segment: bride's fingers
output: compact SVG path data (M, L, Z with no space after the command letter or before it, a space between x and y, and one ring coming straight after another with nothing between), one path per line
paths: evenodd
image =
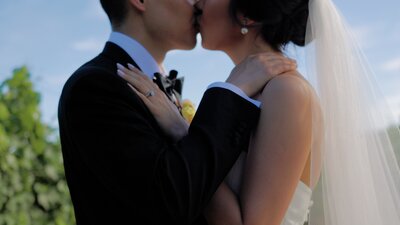
M140 92L143 93L147 93L147 92L156 90L154 83L147 78L141 77L136 71L132 71L119 64L117 64L118 70L117 72L119 76L120 76L127 81Z
M140 82L144 82L147 86L148 84L148 88L155 90L159 89L159 87L144 73L132 64L128 63L128 66L129 70L125 68L125 70L124 71L130 75L137 77L139 77Z
M128 82L128 85L142 100L145 104L146 106L150 108L152 103L151 102L145 95L140 92L134 87L130 84Z
M145 74L143 72L133 65L129 63L127 64L129 69L134 72L138 75L144 78L147 78L148 80L148 76Z
M117 68L126 74L133 77L134 78L142 80L141 79L147 80L145 79L145 74L144 74L138 69L132 65L130 64L128 64L128 67L132 68L130 69L129 69L122 65L118 63L117 64Z
M150 84L153 83L151 79L145 74L136 67L133 65L129 63L128 62L128 66L129 70L125 68L130 75L131 73L134 77L135 75L141 78L143 82L146 82Z
M125 70L128 74L129 75L133 76L139 80L142 83L146 85L147 85L147 87L153 90L156 90L160 88L150 79L148 75L145 74L132 64L128 63L128 69L125 68Z
M117 68L126 74L133 77L134 78L140 80L142 82L150 82L149 78L142 72L138 69L132 65L130 64L128 64L129 69L122 65L118 63L117 64Z
M128 82L128 84L132 85L133 86L138 89L142 89L139 87L141 86L139 81L133 77L124 72L123 70L119 69L118 68L117 73L118 75Z
M161 114L167 110L177 110L177 109L173 103L167 99L167 97L159 90L155 92L154 91L154 95L148 96L146 96L138 91L138 90L128 83L128 85L141 99L152 113L156 118L157 116Z

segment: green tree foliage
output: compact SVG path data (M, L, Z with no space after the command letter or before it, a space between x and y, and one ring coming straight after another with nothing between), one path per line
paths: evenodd
M13 76L0 84L0 225L39 225L53 224L57 225L74 224L73 209L65 179L57 130L51 128L42 122L39 106L40 96L34 89L33 84L30 80L30 75L26 67L14 69Z

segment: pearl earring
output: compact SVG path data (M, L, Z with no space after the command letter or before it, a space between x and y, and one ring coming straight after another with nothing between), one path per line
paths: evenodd
M248 32L249 31L247 27L242 27L241 29L241 33L244 35L246 35Z
M243 23L243 27L241 29L241 33L244 35L246 35L249 31L247 27L247 19L244 19Z

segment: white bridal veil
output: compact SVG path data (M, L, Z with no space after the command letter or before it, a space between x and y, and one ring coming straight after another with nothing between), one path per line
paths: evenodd
M400 172L394 151L400 151L394 147L391 140L400 140L399 128L395 126L390 127L393 116L383 100L383 96L378 89L378 85L374 79L373 74L357 44L354 40L346 23L331 0L310 0L309 5L310 10L306 41L307 75L308 79L315 89L319 98L324 119L324 135L321 153L318 148L312 149L312 186L318 184L313 197L314 205L311 209L309 225L400 225Z

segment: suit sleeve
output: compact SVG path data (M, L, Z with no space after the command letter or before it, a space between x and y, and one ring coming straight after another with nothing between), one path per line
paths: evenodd
M204 208L237 159L241 151L247 148L251 131L257 122L259 114L259 110L256 106L230 91L220 88L212 88L206 91L187 135L177 143L170 142L162 133L155 123L148 110L140 100L119 77L94 71L80 79L71 85L61 108L70 138L75 146L74 157L79 157L104 186L125 204L141 205L138 209L147 219L151 224L162 224L166 221L172 221L176 224L191 224L201 216Z

